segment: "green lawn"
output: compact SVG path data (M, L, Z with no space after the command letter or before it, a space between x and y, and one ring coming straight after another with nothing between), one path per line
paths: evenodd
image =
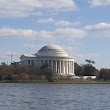
M66 80L62 79L64 80L57 80L53 82L48 82L45 80L25 80L11 81L8 80L0 81L2 83L30 83L43 84L110 84L110 81L97 81L89 80L77 79L73 79L69 80L65 79Z

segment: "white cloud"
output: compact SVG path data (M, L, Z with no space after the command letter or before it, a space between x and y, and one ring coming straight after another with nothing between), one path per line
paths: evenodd
M41 2L42 6L48 9L58 10L61 9L68 9L66 10L71 9L76 9L77 8L75 3L74 0L41 0Z
M0 0L0 17L23 17L31 15L34 8L40 8L41 6L41 5L38 0Z
M97 23L99 24L85 26L84 28L88 30L103 30L110 29L110 23L106 23L102 22L103 23Z
M30 29L26 30L24 29L20 29L6 28L2 28L4 29L0 29L0 37L8 38L12 37L10 38L27 38L25 39L30 38L37 38L35 37L40 38L50 38L52 36L51 33L52 32L45 31L41 31L37 32L39 31L34 31Z
M68 39L70 38L74 39L78 38L82 38L86 36L86 32L82 30L73 28L59 28L55 30L50 32L51 31L34 31L30 29L26 30L24 29L20 29L6 28L2 28L4 29L0 29L0 37L3 38L11 38L9 37L14 38L21 38L30 39L28 38L33 39L33 38L36 39L41 39L41 38L45 39L50 38L48 39L52 38L56 38L54 39L59 38L64 38Z
M51 18L44 19L40 19L35 22L43 24L42 23L44 24L45 23L52 23L57 26L65 27L70 26L77 26L81 23L77 22L71 22L63 20L56 20L50 17Z
M60 11L61 10L68 10L70 9L75 10L77 8L75 2L72 0L0 0L0 17L26 17L32 15L37 15L41 16L42 15L40 11L45 10L54 10L52 11L56 10L54 11L58 10Z
M47 18L49 19L41 19L37 20L37 23L52 23L56 21L52 18Z
M89 34L94 36L95 37L110 37L110 23L97 23L99 24L85 26L84 29L87 30Z
M62 20L60 21L56 21L55 25L60 26L66 27L67 26L77 26L81 23L77 22L71 22Z
M85 37L87 33L84 31L79 29L71 28L58 28L60 29L56 29L54 33L55 36L63 38L71 38L76 39L77 38L81 38Z
M110 0L89 0L89 2L91 6L91 7L98 6L105 6L110 5Z

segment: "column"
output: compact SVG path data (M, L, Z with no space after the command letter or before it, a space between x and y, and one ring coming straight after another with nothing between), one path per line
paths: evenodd
M69 73L71 73L71 61L69 61Z
M57 60L57 73L59 73L59 60Z
M57 59L57 73L59 73L59 61Z
M55 72L55 61L53 59L52 63L53 61L53 72Z
M59 73L61 73L61 61L59 59Z
M55 63L53 59L53 71L54 73L55 71L55 67L54 66L55 66L54 62Z
M70 74L71 72L71 61L69 61L69 69L70 67L69 72Z
M68 74L69 72L69 60L68 62Z
M66 61L64 61L65 69L65 73L67 73Z
M73 65L72 62L74 61L71 61L71 73L73 73Z
M74 62L72 60L72 73L74 73Z
M73 72L72 72L74 75L74 60L73 63Z
M57 74L57 60L55 60L55 71Z
M51 60L51 67L52 71L54 71L53 64L53 60Z
M68 74L68 61L66 61L66 69L67 69L66 73Z
M64 74L64 61L61 61L61 69L62 71L60 72Z
M61 60L61 73L63 73L62 62Z
M68 62L68 74L69 72L69 60Z
M65 75L65 61L63 61L63 72Z

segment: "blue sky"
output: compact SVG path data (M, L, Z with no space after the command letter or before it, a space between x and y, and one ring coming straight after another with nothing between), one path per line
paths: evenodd
M17 61L21 60L19 58L21 54L33 54L37 52L42 46L49 44L56 44L62 47L65 51L69 53L69 55L74 57L75 61L79 63L80 64L85 64L85 59L90 59L95 61L97 63L93 66L96 66L96 68L110 68L110 51L109 53L110 47L110 16L109 12L110 8L110 0L0 0L0 62L5 62L9 64L11 59L9 58L11 57L6 55L9 54L13 54L16 56L13 56L13 61Z

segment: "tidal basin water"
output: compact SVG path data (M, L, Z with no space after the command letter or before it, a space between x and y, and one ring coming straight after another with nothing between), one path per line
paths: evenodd
M21 84L15 83L0 83L0 110L110 110L110 85L108 84L25 84L19 83Z

